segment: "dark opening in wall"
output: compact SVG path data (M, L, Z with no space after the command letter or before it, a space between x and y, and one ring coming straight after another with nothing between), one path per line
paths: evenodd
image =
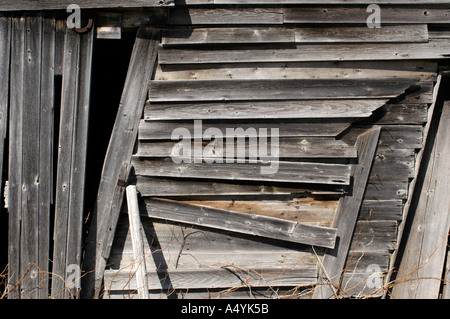
M101 176L105 155L107 150L112 130L114 125L127 72L135 37L135 32L127 32L122 34L121 40L95 39L94 45L91 84L91 94L89 124L85 192L84 210L86 217L91 216L94 209L99 183Z

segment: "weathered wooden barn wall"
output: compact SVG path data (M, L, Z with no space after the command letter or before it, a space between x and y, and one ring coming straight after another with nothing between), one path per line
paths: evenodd
M403 225L403 219L417 171L419 156L440 81L438 63L448 55L450 43L444 31L434 31L434 24L448 23L446 7L411 5L400 7L382 5L382 29L370 29L365 25L368 14L365 6L290 6L250 3L243 7L189 2L184 6L177 3L169 10L168 25L163 29L155 74L150 84L148 100L139 127L137 151L132 160L141 202L145 260L135 258L126 216L120 219L104 276L105 297L133 298L142 284L133 275L144 261L149 280L148 286L151 298L251 297L385 297ZM189 129L194 143L194 120L202 120L203 129L235 127L280 127L280 171L272 176L257 175L258 164L239 164L173 163L169 156L177 141L170 141L172 131L180 126ZM307 242L287 237L280 220L307 225L321 226L337 231L336 246L327 248L310 234ZM369 163L357 168L364 158L356 143L359 135L379 130L375 138L377 147ZM364 166L367 171L367 180L356 175ZM276 218L269 221L258 216ZM313 293L308 293L318 283Z
M9 215L9 298L79 298L78 277L74 286L67 286L73 277L67 266L84 264L81 294L86 298L323 298L391 296L387 292L409 208L414 205L413 193L436 104L437 93L442 79L441 67L450 55L449 6L445 1L319 1L248 1L230 0L122 1L120 6L139 9L119 9L110 1L77 1L82 9L92 9L94 25L104 17L119 16L117 27L135 32L139 28L103 170L95 208L82 260L81 234L83 213L84 181L93 31L79 33L69 29L48 10L66 9L69 1L2 1L0 11L43 10L32 13L10 12L0 17L0 107L2 127L9 127L8 207ZM260 159L254 163L232 156L234 163L207 163L213 158L226 158L230 150L220 153L222 144L202 134L221 131L227 141L227 128L279 129L279 154L270 164L276 164L277 171L267 175L259 172L269 164ZM206 146L201 162L175 164L170 156L179 141L170 139L174 129L185 128L192 135L184 145ZM381 5L381 28L367 28L368 4ZM61 101L55 101L55 75L61 75ZM442 277L446 251L441 246L438 254ZM257 147L270 147L273 142L270 133L266 142L260 137ZM54 108L61 103L61 118L54 118ZM432 283L447 291L440 276ZM251 144L247 137L244 148L248 158ZM194 124L201 120L202 130L196 133ZM435 146L446 150L445 138ZM58 152L56 165L51 165L54 152ZM445 242L445 222L440 229ZM431 243L420 262L433 247Z

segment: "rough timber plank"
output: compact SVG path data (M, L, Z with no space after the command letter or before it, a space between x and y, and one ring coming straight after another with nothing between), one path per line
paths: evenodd
M159 55L159 63L164 64L215 63L273 62L330 61L351 61L394 60L435 59L443 59L449 56L450 43L450 39L431 39L426 43L399 43L393 46L391 43L353 43L345 44L341 43L333 44L298 44L293 48L291 44L285 48L254 48L250 49L246 48L239 48L227 50L222 50L218 49L214 50L204 48L196 50L192 49L161 49Z
M339 241L337 243L335 248L327 251L322 263L321 276L324 276L319 278L319 282L324 283L315 289L313 297L325 299L333 298L336 294L339 286L348 251L349 251L357 219L362 203L366 186L377 147L381 129L380 127L375 127L368 132L359 136L357 142L359 156L358 163L352 166L352 174L354 182L352 187L353 193L343 197L340 201L336 215L334 225L338 230Z
M385 79L392 78L410 78L419 81L434 81L437 76L437 64L435 61L419 60L405 60L387 61L346 61L322 62L252 63L214 64L158 65L155 76L155 80L214 80L241 79L299 79L322 78L357 78L364 79L381 78Z
M216 8L212 9L206 8L176 8L170 11L169 20L169 24L176 25L198 25L237 24L283 24L283 8Z
M258 236L322 247L333 248L335 244L336 234L336 230L329 227L318 226L302 223L261 215L243 213L220 209L204 206L190 205L175 201L150 199L145 199L146 209L145 214L149 217L191 224Z
M132 163L135 169L137 175L186 178L205 178L223 180L236 180L261 181L322 184L337 185L349 185L350 181L350 169L349 165L341 164L326 164L307 162L274 162L270 164L261 162L255 164L249 163L237 164L239 163L174 163L172 159L154 160L144 160L134 157Z
M362 23L366 23L370 13L367 12L367 6L361 6L359 7L348 7L344 8L338 7L329 7L325 9L323 7L295 8L284 8L284 23L353 23L357 24ZM430 23L443 24L450 23L448 17L450 13L450 8L428 7L402 7L400 11L398 7L390 6L383 6L382 11L382 24L409 24Z
M279 158L357 158L356 150L354 147L333 138L328 138L313 137L309 138L280 138L278 142ZM178 149L180 146L179 142L172 141L170 142L154 142L148 143L140 142L136 156L143 157L170 157L174 155L179 155L183 156ZM225 159L230 151L226 145L221 141L217 139L213 141L204 141L202 146L203 152L203 158L220 158ZM237 146L238 151L244 149L245 158L249 158L251 143L246 141L244 142L233 143L233 150L230 157L236 158L238 154L234 150ZM195 141L191 143L181 145L183 149L187 146L193 149ZM272 144L270 140L267 143L267 149L272 149Z
M277 129L279 137L303 137L310 136L320 137L329 136L334 137L350 127L351 121L347 120L339 121L335 122L331 120L319 122L306 121L288 122L281 120L275 123L271 122L255 121L244 123L239 122L215 123L210 123L202 122L202 130L198 132L194 128L194 121L187 122L165 121L147 121L141 120L139 126L139 140L162 140L160 139L171 140L174 129L182 127L188 129L192 138L201 138L206 130L212 126L221 130L224 137L229 136L233 136L237 137L244 136L248 136L247 129L253 128L259 131L261 129L266 129L269 136L273 129ZM234 128L235 132L227 134L227 128ZM237 129L241 128L245 131L241 134Z
M72 0L41 0L37 1L33 0L21 0L17 1L11 0L3 0L0 6L0 11L8 11L43 10L51 10L62 9L66 10L68 6L74 3ZM174 2L169 0L127 0L118 2L109 0L79 0L75 3L81 8L111 8L124 7L122 8L131 7L151 7L170 6L174 4Z
M44 288L39 290L39 298L44 299L48 298L49 277L50 243L50 211L53 200L53 170L54 124L54 101L55 45L55 39L56 35L55 26L55 19L44 15L43 24L43 29L42 46L46 50L42 50L41 73L40 111L39 154L39 255L39 267L43 274L40 280Z
M20 268L20 255L21 213L22 193L21 189L22 181L22 133L21 126L23 114L23 92L24 88L23 79L24 41L25 18L12 18L11 47L11 75L10 106L9 147L9 159L8 176L9 198L8 213L9 211L8 262L8 299L16 299L20 298L20 281L21 277Z
M271 195L275 196L282 195L304 194L319 195L337 195L342 194L342 191L335 190L331 191L304 188L284 187L268 185L251 185L195 180L173 179L169 179L141 176L137 176L137 188L142 196L162 197L167 196L173 197L188 196L215 196L231 196L240 195L244 196L259 195Z
M31 299L38 298L39 294L39 258L39 193L38 185L39 175L39 140L40 96L42 29L42 17L37 17L25 17L24 35L25 39L24 46L23 73L23 115L20 129L22 130L22 160L25 165L22 166L22 201L21 214L22 218L20 250L20 269L21 275L26 278L21 282L21 299Z
M386 200L374 200L364 199L359 215L359 220L402 220L402 215L403 205L402 200L398 199Z
M215 80L211 81L203 80L179 81L151 81L149 101L154 102L230 101L237 100L241 101L250 100L280 100L295 99L299 100L310 99L328 99L371 98L390 98L398 96L414 84L410 79L380 80L329 79L287 80Z
M124 172L124 167L129 163L135 142L140 118L144 107L148 91L148 84L152 76L157 54L156 49L159 42L159 31L148 29L139 29L132 55L119 109L104 163L96 204L86 247L85 270L92 272L83 277L83 289L84 297L91 298L99 293L105 265L113 239L116 224L123 198L123 189L117 183L120 178L124 179L128 176L121 176Z
M423 169L423 184L418 186L415 191L416 203L410 207L415 211L397 277L400 282L393 287L393 295L397 298L407 298L420 299L425 298L438 299L440 291L441 278L445 264L446 245L448 241L450 222L450 204L449 197L450 185L448 177L450 173L450 167L448 159L450 155L450 144L448 138L448 133L450 129L450 103L445 102L443 106L435 136L431 136L433 143L430 148L429 159L424 157L421 165L426 165Z
M5 141L7 129L9 105L8 99L9 93L10 56L11 40L11 19L9 18L0 16L0 87L0 184L3 176L3 164Z
M270 119L317 118L358 118L371 116L373 111L383 106L388 100L371 99L358 101L352 100L330 100L259 102L198 103L156 104L147 104L144 111L144 117L145 121L154 120L212 119Z

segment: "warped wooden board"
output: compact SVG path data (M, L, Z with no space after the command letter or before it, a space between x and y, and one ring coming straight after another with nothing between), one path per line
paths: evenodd
M193 45L220 44L253 43L292 43L296 42L301 43L354 42L362 43L379 42L428 42L428 32L427 25L423 24L421 25L399 26L383 26L383 28L352 27L318 28L296 28L292 29L282 28L248 28L243 27L239 28L217 28L169 29L164 31L162 37L162 46Z
M357 43L339 44L298 44L294 47L290 45L283 48L238 48L226 50L216 49L160 49L159 54L159 63L164 64L220 63L267 62L290 62L313 61L324 61L395 60L428 59L443 59L449 56L450 43L450 39L431 39L426 43L398 43L393 46L391 43L367 43L363 44Z
M313 298L328 299L335 297L339 292L338 290L347 255L350 250L356 250L351 248L354 230L358 230L357 223L358 214L361 208L372 164L376 151L381 131L379 126L371 129L358 137L356 144L358 148L358 162L352 165L351 174L353 178L352 193L341 198L333 225L337 229L339 241L334 249L328 249L325 254L320 273L319 281L322 285L317 286L314 290ZM358 242L356 238L354 242Z
M363 120L359 123L366 124L379 124L377 125L386 124L390 125L395 124L402 125L419 124L421 125L427 122L428 108L428 104L387 104L376 110L373 115L365 120Z
M349 185L350 181L350 166L343 164L327 164L307 162L282 162L264 163L260 161L256 164L246 163L241 164L235 163L182 163L178 164L173 162L172 159L154 160L142 160L137 157L132 157L132 164L135 169L136 175L167 177L192 178L203 178L225 180L269 181L276 182L305 183L339 185ZM264 169L271 170L265 172Z
M359 78L363 79L380 78L410 78L419 81L434 81L437 76L437 64L435 61L419 60L402 60L392 61L386 60L384 61L338 61L330 62L326 61L318 62L292 62L252 63L217 64L178 64L174 65L166 64L164 65L158 64L155 76L155 80L208 80L247 79L297 79L320 78Z
M216 8L212 9L208 8L176 8L170 11L169 19L168 23L174 25L198 25L205 24L209 25L224 24L283 24L283 8Z
M414 199L410 208L413 213L410 229L406 238L404 251L396 278L399 282L394 286L393 293L396 298L429 299L435 299L439 298L441 286L441 279L445 270L445 259L447 252L448 239L450 223L450 203L448 195L450 187L449 179L450 167L448 160L450 153L450 144L448 138L448 134L450 127L450 104L447 100L442 107L442 112L438 112L438 117L433 120L428 139L425 154L421 162L422 166L418 178L421 179L413 193Z
M238 142L234 142L231 146L223 141L217 140L211 141L180 143L175 141L167 142L149 142L151 143L140 142L138 146L137 156L142 157L170 157L173 155L187 156L182 154L186 148L191 149L191 155L187 157L195 156L193 150L196 144L201 143L203 151L202 158L221 158L225 160L228 156L234 158L238 157L238 152L243 154L247 159L252 153L249 149L254 149L251 142L246 141ZM356 148L336 139L332 138L310 137L312 138L280 138L277 144L279 152L279 158L357 158ZM272 143L269 138L266 145L267 149L272 149ZM257 145L261 145L261 140L255 141ZM233 149L229 155L231 147ZM183 151L179 150L181 146Z
M338 200L316 200L310 197L304 198L295 198L289 201L275 200L234 200L230 201L222 200L181 201L184 203L195 205L199 205L251 214L261 215L316 225L330 227L334 219L335 212L338 204Z
M369 80L349 79L313 79L297 80L286 79L282 80L217 80L163 81L151 80L149 102L203 101L266 100L285 100L292 99L296 100L321 99L378 98L390 98L398 96L415 83L409 79L373 79Z
M333 248L335 244L336 236L336 229L329 227L319 226L302 223L261 215L243 213L204 206L191 205L171 200L150 199L146 198L145 203L146 210L141 212L149 217L196 225L209 227L257 236L322 247Z
M174 129L185 128L190 132L192 138L202 138L205 130L209 128L216 128L222 131L224 137L231 136L240 137L249 135L248 129L255 129L260 133L262 128L270 137L273 129L278 130L278 137L323 137L325 136L334 137L350 127L351 120L331 120L319 122L307 121L277 121L279 122L248 121L244 123L237 121L222 122L220 123L202 122L202 128L201 132L194 129L194 121L187 122L169 121L150 121L140 120L138 140L171 140ZM228 132L227 128L235 130L232 132ZM242 128L242 133L238 128ZM178 135L176 139L180 138Z
M274 196L298 194L325 195L338 195L344 192L341 190L328 190L314 189L302 187L297 188L291 187L284 187L269 185L236 184L230 183L195 180L173 179L140 176L136 176L137 180L137 188L142 196L163 197L186 197L199 196L204 197L213 196L215 199L218 196L246 196L263 195Z
M322 100L300 101L282 101L260 102L235 102L203 103L163 103L165 104L148 103L144 110L144 118L146 121L155 120L172 120L195 119L271 119L318 118L359 118L371 116L374 111L384 105L389 100L385 99L372 99L368 100Z
M70 0L41 0L37 1L33 0L21 0L17 1L9 0L3 0L0 6L0 11L14 11L37 10L44 10L67 9L69 5L74 4L74 2ZM170 0L128 0L122 1L100 0L79 0L75 3L81 8L104 8L149 7L173 6L174 2Z
M171 28L163 31L161 42L163 46L190 45L218 44L237 43L294 43L295 39L294 30L285 28L262 28L201 28L191 29Z
M325 8L321 7L283 8L284 23L357 23L367 23L367 18L371 15L367 11L367 6L362 6L358 7L329 7ZM428 23L445 24L450 23L448 16L450 13L450 8L446 7L441 8L437 7L421 7L405 6L400 9L394 6L383 6L382 11L382 16L381 27L385 24L411 24Z
M205 270L177 270L167 271L148 271L147 275L149 279L148 285L149 289L166 289L170 288L179 289L212 288L246 287L250 286L254 287L303 286L309 285L315 283L317 274L316 266L306 269L294 270L274 269L254 269L246 271L241 270L231 271L227 269ZM133 276L130 280L130 275L129 271L123 271L107 270L104 277L105 285L105 289L112 290L132 290L137 289L136 280Z

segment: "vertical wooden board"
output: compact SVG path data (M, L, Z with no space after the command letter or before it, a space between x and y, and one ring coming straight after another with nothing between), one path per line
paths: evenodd
M79 61L80 39L77 33L73 30L67 29L65 38L63 71L62 88L60 126L58 152L56 193L55 210L54 253L53 256L52 298L63 298L65 286L67 235L70 193L70 176L72 157L72 148L74 129L74 118L77 101L77 83L78 77L76 72L79 66Z
M25 18L25 50L23 64L23 81L24 88L23 95L22 140L23 138L22 151L22 157L23 161L22 172L22 218L21 241L21 254L20 258L21 268L21 274L24 278L21 284L21 298L37 298L38 294L39 280L39 256L38 246L39 240L39 206L38 202L39 182L39 133L40 111L40 87L41 73L40 74L41 58L42 18L40 17L29 16Z
M124 168L130 161L136 138L139 123L148 93L148 85L152 77L157 55L157 47L159 43L159 31L152 29L140 29L136 39L118 112L105 159L96 202L86 245L86 251L84 269L88 272L83 278L83 298L92 298L100 290L104 270L114 236L115 229L123 198L123 187L119 186L121 180L128 177L123 175Z
M69 209L67 235L66 266L75 265L81 268L81 256L84 198L84 190L88 132L90 86L93 44L93 31L80 35L80 47L77 80L77 102L75 106L73 122L74 124L73 130L72 155L70 171L70 182ZM72 285L65 292L65 298L78 298L80 282L81 278L75 278L69 283L66 277L66 283Z
M421 162L422 167L418 178L423 178L423 182L416 184L410 209L414 212L410 230L407 239L397 276L398 283L393 287L393 296L397 298L430 299L437 299L440 293L441 279L445 265L445 256L447 249L450 221L450 199L448 195L450 191L450 167L448 159L450 155L450 146L448 135L450 128L450 102L445 102L438 122L430 130L429 141L433 143L430 147L429 153L424 155Z
M353 176L352 193L344 197L340 200L333 227L337 228L338 239L335 248L327 251L323 260L321 272L322 278L319 278L320 285L315 289L313 298L327 299L335 297L339 292L339 286L347 255L352 239L357 219L362 203L373 160L376 152L381 129L380 127L374 127L369 131L359 136L356 143L358 148L358 163L352 165L351 175Z
M20 237L21 215L21 210L22 158L22 136L21 125L22 121L23 81L23 62L24 48L24 36L25 18L12 18L11 49L11 65L10 88L10 116L9 139L9 165L8 169L9 193L9 203L8 210L9 214L8 255L8 298L15 299L20 298Z
M55 32L55 20L44 15L42 34L41 84L40 97L39 156L39 262L39 267L41 271L39 280L43 287L39 292L39 298L44 299L48 298L49 270L50 236L50 209L52 201L53 187L53 147L54 125L54 78Z

